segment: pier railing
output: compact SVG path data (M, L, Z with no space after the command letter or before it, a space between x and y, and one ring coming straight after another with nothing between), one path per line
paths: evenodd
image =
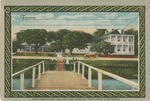
M76 72L76 70L78 74L80 74L80 70L82 67L82 74L81 72L82 78L83 80L85 78L84 73L85 75L85 68L88 68L88 87L91 87L92 85L92 80L91 82L92 78L92 70L94 70L98 72L98 90L102 90L102 74L106 75L117 80L129 85L134 88L138 89L139 87L138 83L136 83L132 81L122 77L106 71L99 69L93 66L87 64L80 61L76 61L78 62L74 62L73 71ZM76 65L77 63L77 67L76 69Z
M20 71L13 74L12 73L12 77L20 75L20 90L24 90L24 80L25 82L24 78L24 74L29 71L32 70L32 85L33 89L35 86L36 72L36 68L38 68L38 75L37 79L40 79L41 76L42 75L40 74L45 72L44 61L42 61L34 65L28 67ZM41 70L42 68L42 72Z

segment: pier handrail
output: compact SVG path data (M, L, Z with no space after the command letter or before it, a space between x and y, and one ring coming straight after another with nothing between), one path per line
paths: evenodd
M16 76L24 72L28 71L38 65L44 62L42 61L34 65L28 67L15 73L11 75L13 76L11 77Z
M24 90L24 73L32 69L32 87L35 87L36 71L36 67L37 69L38 68L38 79L40 79L41 75L41 65L43 65L42 68L43 68L42 72L44 73L45 72L44 61L42 61L34 65L28 67L13 74L12 73L12 77L19 75L20 75L20 89L23 90ZM37 66L38 66L38 67L37 67Z
M79 67L80 69L80 63L82 66L82 78L84 78L84 68L85 66L88 67L88 86L91 87L91 78L92 72L91 71L92 69L98 72L98 89L101 90L102 90L102 74L106 75L120 81L133 87L137 89L139 88L139 87L138 83L136 83L132 81L122 77L109 72L102 70L90 65L80 61L76 62L74 64L74 70L75 68L75 64L78 63L78 75L80 71ZM74 71L75 73L75 70Z

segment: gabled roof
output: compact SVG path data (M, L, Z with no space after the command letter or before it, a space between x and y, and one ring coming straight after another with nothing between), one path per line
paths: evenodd
M107 34L122 34L116 29L112 31Z

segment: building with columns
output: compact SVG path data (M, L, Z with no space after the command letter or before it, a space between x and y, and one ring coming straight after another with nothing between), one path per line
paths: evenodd
M114 53L112 54L119 55L134 55L134 35L129 35L125 34L123 30L120 31L120 32L116 29L117 30L113 30L110 32L104 34L106 34L105 37L104 41L109 42L114 46Z
M34 52L34 50L35 50L33 46L36 46L34 44L30 45L29 45L25 42L21 44L24 46L24 49L18 49L17 52ZM41 46L38 50L38 52L49 52L50 50L50 45L51 43L46 42L45 45Z

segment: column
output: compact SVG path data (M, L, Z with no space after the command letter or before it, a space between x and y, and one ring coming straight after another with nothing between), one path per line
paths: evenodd
M20 90L24 90L24 72L20 74Z
M30 46L30 53L32 49L32 46Z
M91 68L88 67L88 87L91 87L91 79L92 75Z
M82 79L84 79L84 71L85 65L82 65Z
M41 65L39 65L38 68L38 79L40 79L41 75Z
M78 75L80 72L80 63L78 61Z
M74 70L73 68L74 72L76 72L76 68L75 67L76 63L74 63L74 68L73 66Z
M98 90L102 90L102 73L100 72L98 72Z
M43 68L43 73L45 73L45 71L44 60L42 64L43 66L42 65Z
M116 43L116 55L118 50L118 45Z
M118 52L118 43L117 45L118 41L118 38L116 34L116 53L115 54L119 53Z
M128 43L128 55L129 53L129 36L127 37Z
M44 52L44 46L40 47L42 48L42 52Z
M35 66L32 70L32 86L34 89L35 85L35 78L36 68Z
M135 36L133 36L133 55L135 55L134 51L135 49L135 42L134 44L135 40L134 42L135 38Z

